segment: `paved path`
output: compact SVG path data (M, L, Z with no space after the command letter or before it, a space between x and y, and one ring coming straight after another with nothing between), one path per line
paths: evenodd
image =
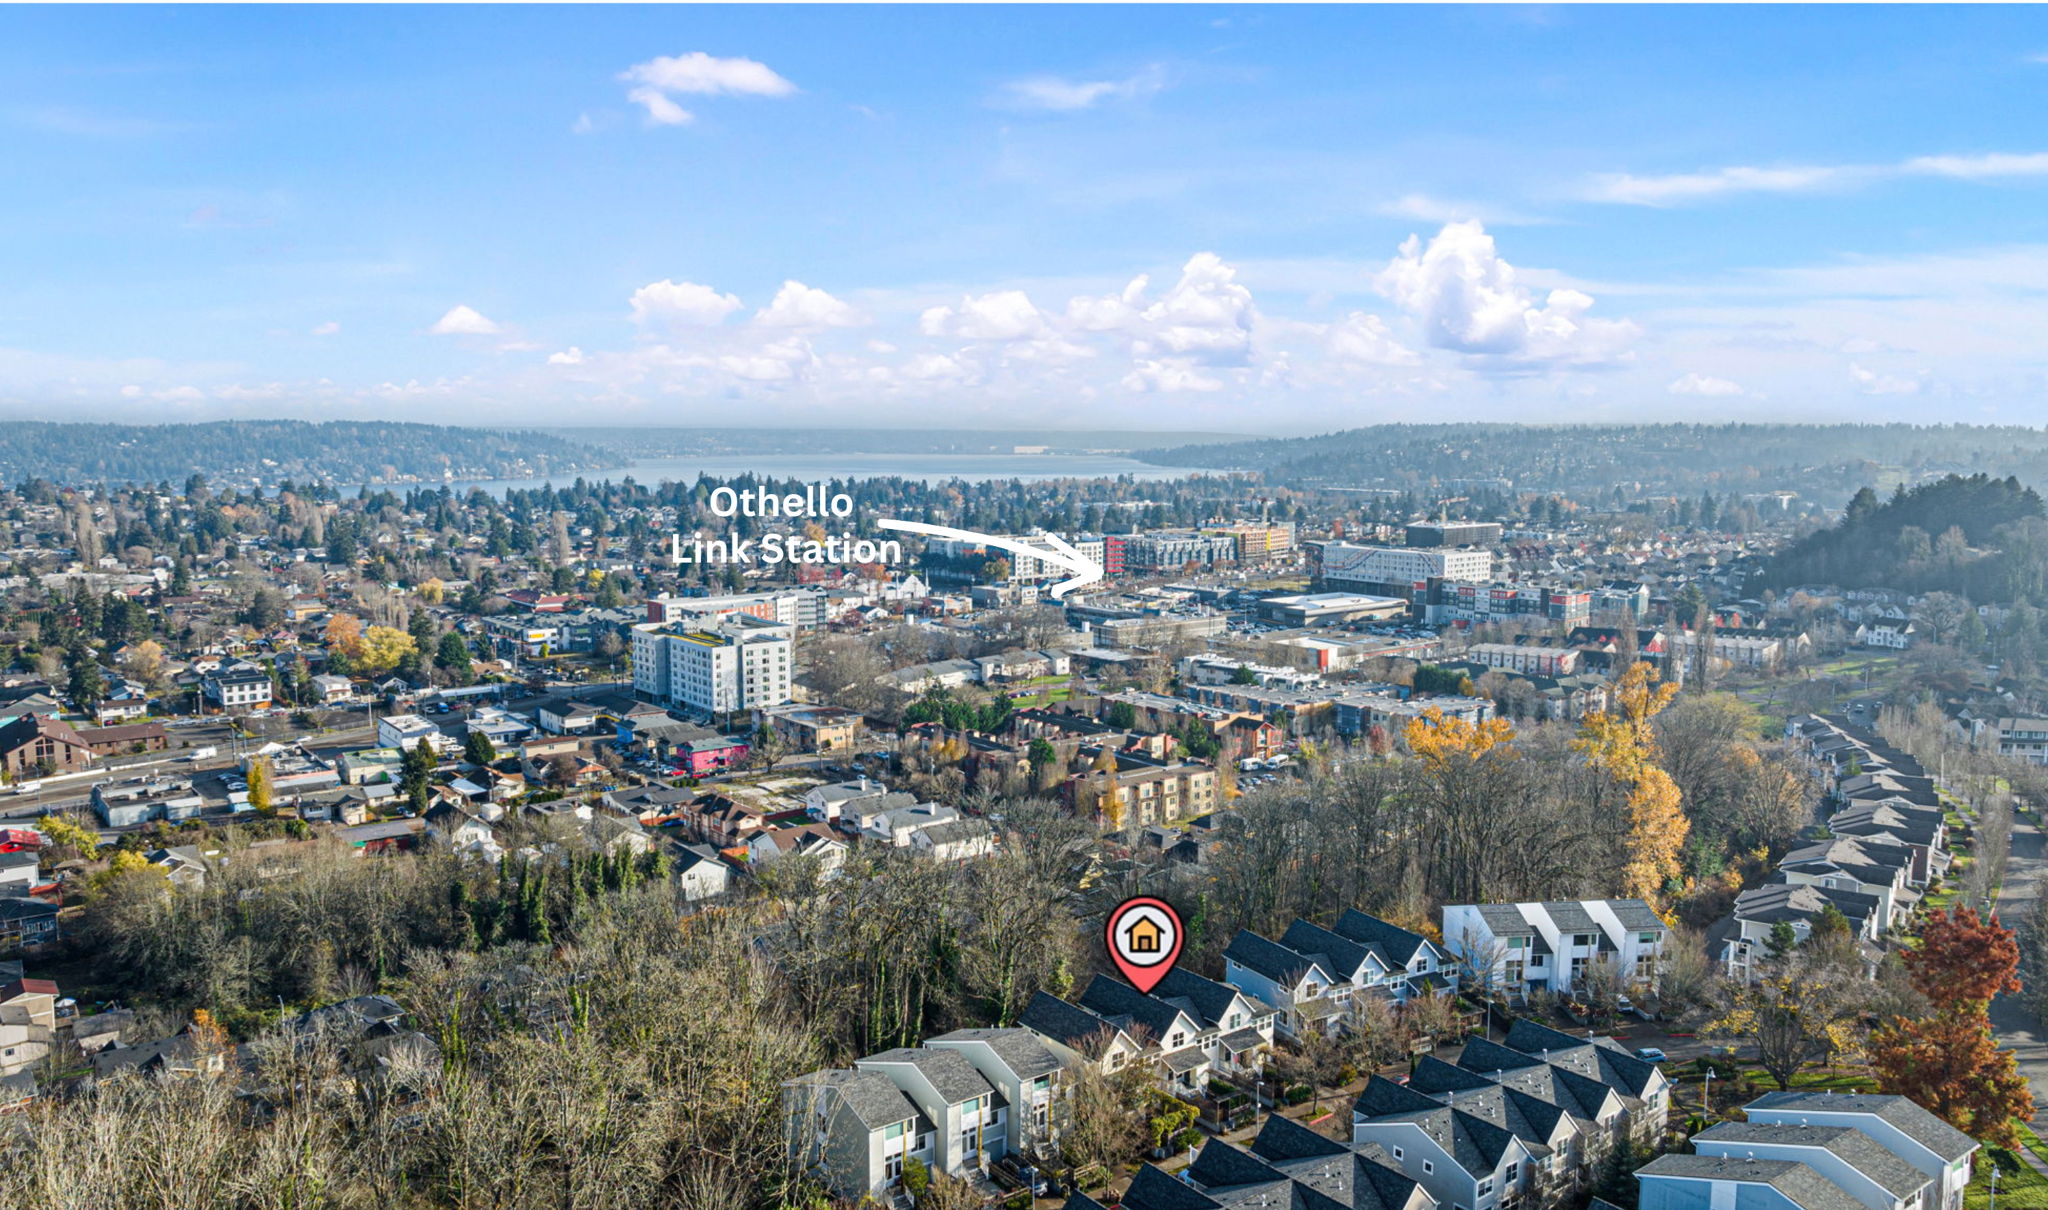
M2037 1108L2033 1124L2038 1130L2048 1123L2048 1033L2019 995L1997 997L1990 1009L1990 1018L2000 1043L2017 1053L2019 1069L2032 1085ZM2011 928L2024 929L2031 914L2039 881L2048 871L2048 840L2039 826L2016 814L2011 839L2011 853L1997 907L2001 923Z

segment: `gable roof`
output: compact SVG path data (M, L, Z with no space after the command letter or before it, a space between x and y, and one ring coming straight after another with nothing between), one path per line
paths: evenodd
M920 1072L947 1104L955 1105L993 1092L992 1087L958 1051L897 1048L857 1060L856 1066L869 1063L907 1064Z
M1885 1094L1859 1094L1791 1090L1765 1094L1745 1108L1792 1112L1867 1113L1882 1119L1947 1161L1955 1161L1971 1154L1979 1146L1971 1138L1904 1096Z
M1225 949L1224 957L1277 983L1290 988L1299 982L1311 968L1321 969L1312 958L1242 928ZM1331 973L1324 971L1326 978Z
M1376 946L1397 966L1405 967L1419 950L1432 944L1419 934L1354 909L1348 909L1338 918L1333 931L1364 944Z
M1805 1164L1792 1161L1672 1154L1666 1153L1638 1170L1638 1177L1665 1177L1766 1184L1804 1210L1858 1210L1863 1204L1838 1185Z
M1898 1199L1907 1200L1931 1182L1931 1178L1862 1131L1847 1125L1802 1125L1748 1122L1721 1122L1696 1137L1700 1141L1731 1145L1739 1152L1743 1145L1822 1148L1837 1156Z
M885 1074L855 1069L828 1069L798 1077L787 1082L784 1087L808 1087L832 1090L867 1129L874 1131L919 1116L918 1109Z

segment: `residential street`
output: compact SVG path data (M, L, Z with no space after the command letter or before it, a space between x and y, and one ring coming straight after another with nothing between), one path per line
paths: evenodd
M2019 996L2001 996L1991 1005L1990 1016L2001 1043L2017 1052L2020 1069L2028 1077L2036 1098L2037 1111L2034 1123L2038 1127L2048 1119L2048 1035ZM2009 927L2024 928L2032 909L2037 882L2048 867L2048 840L2039 826L2017 814L2014 820L2011 854L1998 906L1999 918Z

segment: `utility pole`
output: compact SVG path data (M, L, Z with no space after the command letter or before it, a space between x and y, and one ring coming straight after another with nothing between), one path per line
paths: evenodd
M1703 1115L1710 1117L1712 1113L1710 1100L1713 1071L1712 1067L1706 1067L1703 1084Z

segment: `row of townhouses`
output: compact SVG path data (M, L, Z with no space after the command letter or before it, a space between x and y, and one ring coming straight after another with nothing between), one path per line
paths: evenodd
M1787 735L1811 756L1824 783L1825 835L1794 848L1782 858L1769 880L1740 894L1729 917L1712 929L1708 939L1730 977L1751 981L1768 954L1771 934L1782 923L1801 942L1811 935L1816 921L1831 910L1847 919L1863 950L1866 965L1873 974L1882 957L1881 940L1909 917L1932 885L1951 865L1946 814L1934 781L1914 757L1886 743L1875 733L1837 716L1805 715L1789 720Z
M1335 1141L1284 1118L1270 1118L1248 1148L1213 1139L1178 1176L1148 1164L1120 1200L1124 1210L1247 1210L1252 1207L1347 1207L1353 1210L1500 1210L1549 1204L1584 1182L1583 1142L1606 1133L1573 1092L1558 1100L1531 1097L1502 1086L1494 1097L1474 1086L1458 1097L1474 1106L1453 1108L1452 1096L1410 1091L1385 1125L1355 1125L1350 1141ZM1747 1121L1722 1123L1694 1137L1692 1154L1663 1154L1637 1170L1639 1210L1959 1210L1977 1144L1904 1097L1795 1090L1765 1095L1746 1107ZM1577 1182L1544 1179L1544 1169L1561 1161L1582 1175ZM1075 1193L1064 1210L1103 1210L1103 1202ZM1592 1210L1614 1210L1610 1204L1594 1198ZM1391 1095L1370 1088L1360 1100Z

